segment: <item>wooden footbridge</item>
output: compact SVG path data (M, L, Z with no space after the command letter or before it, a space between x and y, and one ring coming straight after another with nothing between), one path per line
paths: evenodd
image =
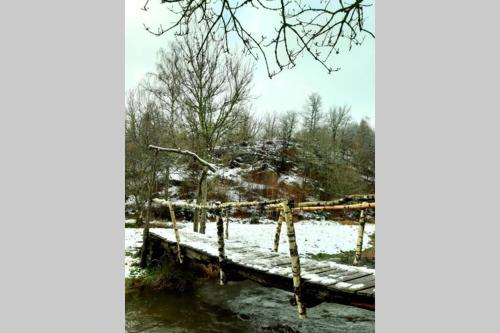
M157 204L169 207L173 229L149 229L147 225L144 230L144 251L148 252L150 257L159 257L166 252L172 255L181 263L185 260L215 265L219 268L220 284L224 285L229 280L250 279L263 285L293 292L295 297L291 302L297 306L299 317L305 319L306 307L311 307L323 302L335 302L372 310L375 310L375 270L356 266L361 256L365 221L364 213L367 208L375 208L374 195L356 195L333 201L305 202L296 204L288 200L275 200L256 202L233 202L204 205L170 202L160 199L152 199ZM292 219L292 211L313 211L360 210L358 239L356 245L356 254L353 266L343 265L333 262L321 261L300 257L296 243L294 223ZM228 239L227 214L226 218L226 237L224 237L224 224L222 211L235 207L258 207L262 209L276 209L280 211L274 239L270 238L270 244L274 244L273 251L267 251L242 240ZM181 234L178 230L174 211L174 207L205 209L215 214L217 223L217 237L183 229ZM277 252L282 223L286 224L289 249L289 256Z

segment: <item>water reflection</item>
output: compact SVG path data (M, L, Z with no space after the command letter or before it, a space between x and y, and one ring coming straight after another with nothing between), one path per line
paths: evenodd
M126 295L126 331L130 333L146 332L150 333L181 332L201 332L205 333L218 332L293 332L282 328L288 326L302 333L308 332L315 333L327 332L358 333L374 333L375 312L342 305L329 303L324 303L308 310L306 320L302 321L297 318L296 309L289 304L290 293L277 289L263 287L251 281L231 282L225 286L219 286L217 281L203 281L193 292L179 294L168 292L152 292L130 293ZM282 330L277 329L281 324Z

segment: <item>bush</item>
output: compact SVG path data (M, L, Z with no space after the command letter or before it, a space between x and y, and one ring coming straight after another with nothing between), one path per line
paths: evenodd
M249 222L251 224L257 224L261 223L259 222L259 218L258 216L255 216L251 217L251 218Z
M374 233L369 235L370 240L369 241L368 245L370 246L368 247L375 247L375 231Z
M141 290L148 289L157 291L164 290L182 292L188 291L193 289L194 274L191 272L185 271L175 266L175 264L164 262L153 268L147 268L143 274L137 277L133 277L126 280L126 288L129 290Z

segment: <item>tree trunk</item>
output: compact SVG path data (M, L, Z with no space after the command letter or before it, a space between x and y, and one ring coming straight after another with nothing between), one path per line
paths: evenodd
M202 202L201 203L202 205L206 205L207 201L207 172L205 169L203 172L201 187L202 191L201 192L202 194L201 198ZM206 230L206 219L207 211L204 207L199 211L201 212L199 230L200 233L205 234Z
M228 235L229 216L229 209L226 209L226 224L225 233L225 237L227 240L229 236Z
M135 199L136 209L137 209L136 216L136 222L138 225L142 225L143 223L143 208L139 200L137 195L134 195Z
M173 226L174 231L177 245L177 254L179 262L182 264L183 260L182 259L180 244L180 238L177 226L174 208L170 202L168 202L168 205L171 219Z
M227 281L226 275L224 271L225 262L226 258L225 256L224 241L224 235L223 237L224 229L224 224L222 216L221 209L217 208L215 212L216 217L218 242L218 253L220 280L220 285L225 285ZM217 203L218 206L221 203Z
M302 294L301 273L300 262L296 240L294 225L292 218L292 213L287 203L283 203L283 214L287 227L287 231L289 246L289 250L291 259L293 283L295 298L297 305L299 319L305 319L306 315L306 311L305 306L302 299Z
M363 242L364 231L365 225L365 221L364 210L361 210L360 213L359 221L358 236L357 240L355 256L353 264L356 266L359 262L361 258Z
M281 210L279 213L279 217L277 223L276 232L274 242L273 252L278 252L279 242L281 231L281 227L283 220L283 214Z
M141 254L140 267L142 268L146 268L147 264L147 258L149 246L149 233L148 222L146 222L146 225L143 230L143 242L141 250Z
M164 194L165 200L169 200L169 196L168 191L169 193L170 177L170 167L171 166L167 165L165 171L165 179L164 190Z
M207 171L203 170L201 174L200 179L198 185L197 197L196 202L197 205L201 205L203 201L203 185L205 181L207 175ZM200 227L200 222L202 214L202 213L201 209L197 208L196 208L194 212L194 216L193 231L196 232L201 232Z
M151 219L151 206L154 187L156 179L156 165L158 152L155 152L151 174L150 178L148 182L148 198L146 210L146 220L143 232L143 243L141 253L140 267L145 268L148 263L148 253L150 248L149 233L149 223Z

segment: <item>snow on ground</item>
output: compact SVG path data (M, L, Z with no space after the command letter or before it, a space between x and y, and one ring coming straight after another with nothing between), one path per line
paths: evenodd
M239 201L240 201L240 195L237 190L231 189L227 192L226 193L226 198L230 201L234 201L232 202Z
M243 169L239 167L234 168L222 167L218 167L215 173L210 173L208 176L209 180L216 176L218 176L224 179L229 179L239 184L242 180L240 173L244 170Z
M279 183L283 183L291 185L295 184L302 185L304 180L304 178L300 176L294 174L286 175L288 174L285 174L281 175L278 181Z
M358 230L358 225L345 225L332 221L325 221L306 220L294 223L298 249L300 254L316 254L321 253L334 254L355 249ZM269 223L257 224L245 224L238 220L230 218L229 229L229 238L243 240L258 245L264 249L272 249L273 245L276 228L276 224L271 221L263 221ZM282 224L280 239L279 252L288 253L288 241L286 233L286 224ZM375 224L365 224L365 235L363 245L364 249L368 246L369 236L375 232ZM217 238L215 223L207 223L207 237ZM192 223L188 223L187 229L192 230Z
M126 207L128 205L135 205L135 197L134 195L130 195L125 202Z
M139 262L139 258L135 258L135 256L142 245L142 239L143 229L139 228L125 228L125 277L130 277L136 275L136 271L132 267L133 264Z
M169 186L168 192L169 196L169 198L171 198L177 196L178 196L180 188L179 186Z
M298 250L301 255L325 253L326 254L334 254L355 249L358 230L358 225L345 225L332 221L303 220L294 224L295 228ZM246 220L236 219L230 219L229 228L229 239L236 239L257 245L261 248L271 250L273 246L276 228L275 221L264 219L261 224L252 224L242 223ZM142 229L138 228L125 228L125 249L127 253L125 260L125 276L129 276L135 274L131 269L132 263L137 262L139 258L132 258L131 254L136 253L142 243ZM286 224L282 224L280 239L279 252L284 253L289 253ZM208 222L206 229L206 236L217 241L216 223ZM369 236L375 232L375 224L366 224L363 248L368 246ZM179 222L185 225L183 229L192 230L192 222ZM164 231L173 233L173 229L167 229ZM180 236L182 240L182 229L179 229Z
M179 181L181 181L189 177L187 170L184 168L179 167L170 171L170 175L169 176L170 180Z

